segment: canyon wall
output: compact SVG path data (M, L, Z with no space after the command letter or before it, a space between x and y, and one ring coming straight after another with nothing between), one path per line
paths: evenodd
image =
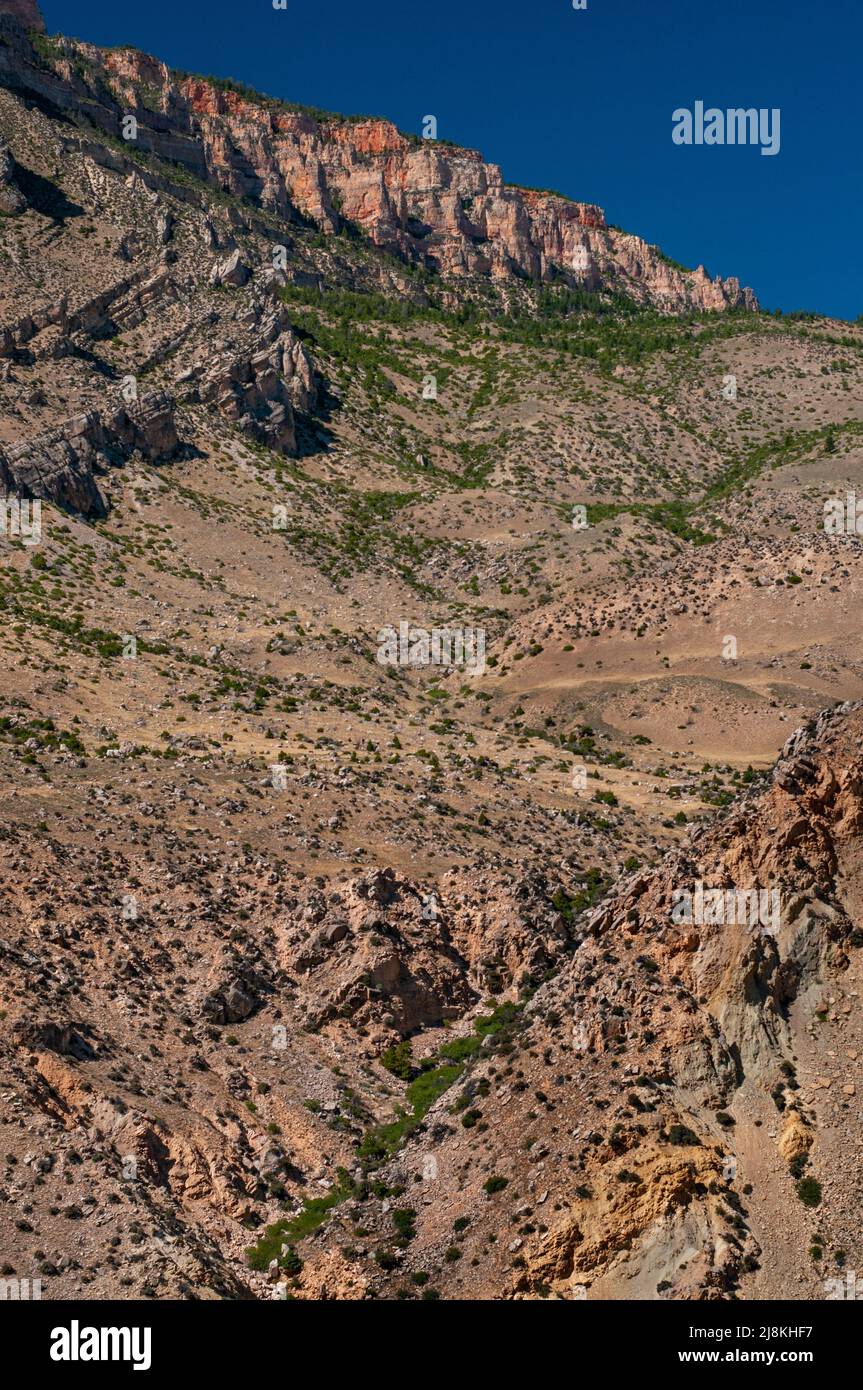
M506 184L499 166L486 162L478 152L403 134L386 119L321 118L218 81L176 73L161 62L134 49L105 50L62 37L42 38L24 33L19 22L27 0L5 0L0 7L0 27L7 42L0 49L0 84L50 103L70 117L121 139L124 115L136 117L136 148L182 165L214 188L255 202L286 220L310 219L327 234L351 225L378 247L450 280L478 277L504 284L520 280L563 283L588 290L616 290L669 313L693 309L758 308L755 296L735 279L711 278L702 266L690 271L677 266L641 238L608 226L601 208L554 194Z

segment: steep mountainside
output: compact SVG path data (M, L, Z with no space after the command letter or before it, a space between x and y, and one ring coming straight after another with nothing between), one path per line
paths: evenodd
M72 857L60 833L42 838L39 866L17 893L30 840L12 825L4 834L3 1230L8 1272L45 1276L53 1296L264 1297L289 1290L297 1297L593 1298L825 1298L825 1280L860 1262L860 1110L863 817L863 708L857 704L821 718L789 741L766 792L743 799L650 871L632 874L591 914L564 895L550 920L544 883L461 873L439 882L432 912L417 884L377 870L326 889L275 859L222 858L217 828L203 852L139 807L142 823L122 816L122 840L98 826L105 807L135 800L116 786L88 795L89 846ZM673 892L701 880L709 887L763 887L782 895L778 931L674 923ZM216 813L180 789L175 789L209 828Z
M861 1107L863 940L860 917L863 858L863 710L858 704L821 717L789 739L765 792L739 802L650 873L634 873L583 923L572 959L528 1001L504 1048L487 1036L449 1092L429 1109L420 1132L384 1171L384 1182L405 1192L397 1201L368 1198L334 1217L310 1245L303 1279L308 1288L319 1277L353 1290L367 1266L356 1250L344 1259L358 1223L367 1228L362 1244L385 1252L375 1279L390 1293L428 1269L445 1297L669 1298L824 1299L845 1265L856 1270L863 1253L859 1216L863 1182ZM675 892L700 882L708 889L755 887L777 892L783 909L775 931L724 922L683 925L674 920ZM395 1206L411 1207L411 1240L403 1244Z
M582 203L510 186L475 153L401 134L386 122L309 113L212 80L172 73L146 55L46 36L32 0L0 1L0 725L0 1278L42 1279L44 1298L824 1298L827 1279L860 1260L859 1032L863 552L854 517L863 460L863 327L802 315L764 315L749 291L680 269ZM673 894L701 883L779 893L775 933L672 921ZM479 651L482 661L434 660L434 633ZM414 665L385 655L401 632L429 639Z

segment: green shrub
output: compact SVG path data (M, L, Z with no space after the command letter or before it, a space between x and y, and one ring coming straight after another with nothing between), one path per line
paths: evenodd
M484 1190L489 1196L508 1187L508 1179L500 1176L491 1176L483 1185Z
M380 1064L399 1079L406 1082L410 1081L414 1073L410 1040L405 1040L386 1049L380 1056Z
M809 1177L800 1180L797 1185L797 1192L798 1196L805 1206L812 1208L819 1207L822 1197L822 1186L815 1178Z
M283 1261L290 1258L290 1252L284 1257L280 1256L281 1246L287 1242L299 1240L310 1234L324 1221L330 1210L348 1197L355 1195L355 1186L345 1169L339 1168L337 1172L337 1182L325 1196L306 1200L302 1211L296 1217L280 1220L266 1228L256 1245L246 1250L246 1258L250 1269L265 1273L272 1259L278 1259L280 1267L285 1268Z
M402 1240L406 1242L413 1239L416 1234L415 1224L417 1212L412 1208L394 1209L392 1215L394 1224Z
M700 1146L701 1142L697 1135L689 1128L681 1124L674 1124L669 1127L667 1134L660 1133L660 1138L664 1137L671 1144L679 1146Z

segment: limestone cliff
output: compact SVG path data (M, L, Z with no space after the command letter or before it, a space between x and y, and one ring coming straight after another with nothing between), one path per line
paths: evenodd
M754 294L735 279L711 279L703 267L685 271L639 237L608 226L601 208L556 194L507 185L498 166L486 162L478 152L404 134L385 119L321 118L231 84L180 73L136 49L107 50L61 37L35 39L20 32L20 11L31 8L27 0L0 6L0 22L9 38L0 50L0 83L47 101L78 122L94 125L116 139L124 136L123 118L135 117L133 146L179 163L217 189L247 198L287 220L311 219L327 234L351 224L376 246L449 279L479 277L503 284L522 280L563 283L587 290L616 290L668 312L758 307Z

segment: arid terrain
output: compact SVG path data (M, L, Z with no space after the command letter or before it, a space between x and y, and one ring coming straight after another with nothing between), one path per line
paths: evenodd
M0 1279L40 1280L44 1299L824 1299L831 1280L862 1267L863 669L859 639L863 562L853 506L863 495L863 325L762 311L752 290L679 265L587 204L510 184L476 152L402 133L387 121L288 106L229 81L178 72L132 48L103 50L46 32L32 0L0 0L0 606ZM675 894L696 884L780 894L779 929L673 920ZM383 661L384 632L482 633L483 660L451 665Z

